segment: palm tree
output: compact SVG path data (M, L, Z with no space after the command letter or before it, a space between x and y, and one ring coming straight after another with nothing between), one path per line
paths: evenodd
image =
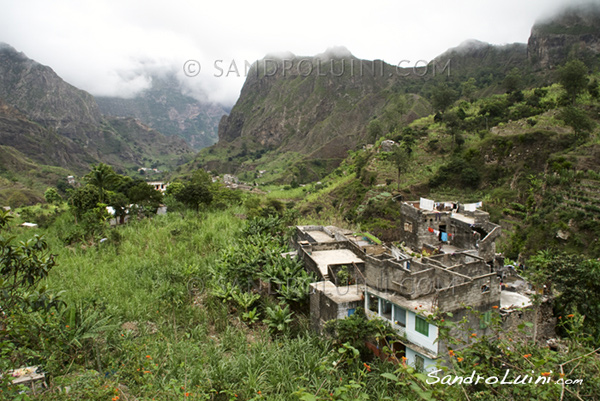
M119 176L115 173L112 167L103 163L99 163L98 165L92 165L91 171L84 177L88 184L96 186L99 190L100 194L100 202L104 204L105 198L105 191L116 186L119 180Z

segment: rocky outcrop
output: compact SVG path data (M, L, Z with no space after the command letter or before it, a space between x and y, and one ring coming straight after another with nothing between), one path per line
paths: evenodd
M63 167L75 172L85 172L91 163L103 162L111 164L120 170L152 164L167 164L173 166L191 153L191 148L181 138L168 138L135 120L103 117L93 96L63 81L51 68L35 62L6 44L0 44L0 145L9 147L40 164Z
M378 61L362 60L346 55L342 58L330 57L326 54L315 57L282 59L278 60L266 58L254 64L249 72L237 103L228 116L223 118L219 127L219 144L223 145L239 140L248 140L260 147L282 151L291 151L320 158L344 158L347 152L366 136L366 126L369 120L381 113L387 102L385 91L389 94L394 83L401 78L412 80L420 77L402 77L394 66Z
M93 97L88 93L78 89L62 80L51 68L38 63L6 44L0 44L0 98L17 109L33 121L60 131L73 131L78 125L96 125L100 123L101 114Z
M539 68L554 68L572 57L585 61L588 66L600 65L600 60L598 56L600 52L600 5L589 5L585 6L573 7L564 10L552 18L537 22L532 29L528 44L528 56L533 65Z
M124 117L134 117L150 127L157 130L166 135L170 136L174 135L185 139L194 149L198 150L216 143L218 126L221 117L229 111L219 104L207 102L201 102L190 96L182 94L181 87L174 75L152 76L152 86L130 99L126 99L111 97L97 97L96 100L103 114Z

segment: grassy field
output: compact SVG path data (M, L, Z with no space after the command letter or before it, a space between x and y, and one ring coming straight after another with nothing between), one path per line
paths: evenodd
M367 382L370 394L379 394L376 399L393 394L379 374L366 375L360 364L336 370L325 376L323 371L338 353L330 341L311 332L308 328L307 309L295 309L293 323L285 334L271 335L265 322L244 323L233 308L211 294L216 285L212 273L224 250L240 240L245 221L237 217L245 211L241 206L222 211L174 213L140 221L112 229L104 242L63 246L61 236L72 222L68 214L61 215L48 229L12 228L12 234L23 240L35 233L45 233L58 262L45 283L52 292L60 291L68 307L49 316L33 315L26 319L39 351L30 356L29 362L42 365L49 378L50 390L35 398L42 400L110 400L117 396L122 400L244 400L257 399L284 400L297 399L291 394L301 388L332 392L352 380L364 382L352 391L363 391ZM275 298L263 297L259 302L259 311L278 302ZM373 371L393 372L394 366L373 363Z

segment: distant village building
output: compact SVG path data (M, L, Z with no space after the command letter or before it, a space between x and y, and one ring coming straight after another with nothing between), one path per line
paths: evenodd
M226 185L229 184L239 184L239 180L237 176L229 174L224 174L223 177L223 181Z
M76 183L74 176L70 175L71 176L67 176L67 181L69 185L74 186Z
M395 141L391 140L384 140L380 145L380 151L385 152L392 152L395 146L399 146L398 145Z
M393 357L404 356L409 364L423 370L433 370L437 360L446 355L446 344L438 340L438 326L426 317L436 312L453 314L448 319L457 322L465 318L469 322L471 335L492 335L489 325L493 313L500 313L504 329L513 329L525 322L536 322L537 341L553 337L555 324L550 303L546 301L535 311L530 297L535 290L511 269L500 266L495 256L493 243L499 234L499 227L489 222L489 215L473 206L447 202L441 204L423 199L417 202L406 202L402 205L403 231L402 236L407 246L401 249L377 244L367 236L331 226L297 226L294 244L298 256L320 280L311 284L310 306L311 328L320 332L327 321L344 318L353 314L357 307L363 307L368 317L385 319L398 334L399 341L393 345ZM455 328L450 334L456 337L466 335ZM480 313L480 318L469 312L469 308ZM369 344L374 350L384 344Z
M147 182L147 184L153 186L155 189L156 190L163 192L164 192L169 185L171 183L159 181L150 181L152 182Z

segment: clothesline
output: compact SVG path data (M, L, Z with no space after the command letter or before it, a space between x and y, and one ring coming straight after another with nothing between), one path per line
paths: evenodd
M446 232L440 231L431 227L427 227L429 232L434 234L435 235L440 235L441 233L441 239L442 241L446 241L454 235Z

